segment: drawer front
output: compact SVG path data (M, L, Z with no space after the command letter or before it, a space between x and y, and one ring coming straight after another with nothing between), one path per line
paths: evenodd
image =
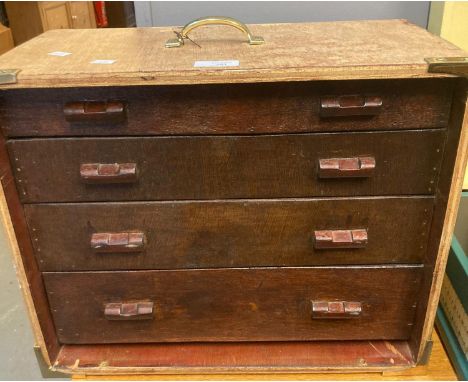
M249 341L407 339L411 331L422 267L406 267L300 268L276 269L189 270L163 271L45 273L44 278L57 332L60 342L67 344L98 343L219 341Z
M114 270L268 266L288 266L397 263L419 263L423 260L432 213L433 198L396 198L288 200L183 202L47 204L26 205L25 210L37 257L42 271ZM348 235L349 240L331 240L321 243L319 233L323 231ZM367 240L356 244L348 234L357 230L365 230ZM134 239L133 244L128 236L140 234L141 240Z
M8 144L20 195L23 202L42 202L201 199L242 198L264 198L365 195L432 194L436 184L444 145L445 129L420 131L331 134L224 137L104 138L12 140ZM348 160L357 171L347 171ZM374 165L361 160L362 158L372 159ZM336 164L341 170L333 169Z
M439 128L447 125L454 82L450 79L427 79L419 80L342 81L289 83L175 86L145 87L118 87L70 89L34 89L5 91L1 93L0 116L4 135L11 137L100 135L148 135L235 134L279 133L393 129Z

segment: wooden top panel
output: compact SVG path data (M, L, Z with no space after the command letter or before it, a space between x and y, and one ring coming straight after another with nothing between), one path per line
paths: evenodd
M349 79L422 77L445 76L427 73L427 65L423 58L438 56L462 56L467 54L455 46L404 20L368 21L250 25L251 33L265 37L265 45L249 46L241 32L227 26L205 26L191 32L190 37L199 44L201 48L188 41L180 48L165 48L165 40L174 37L173 28L149 28L82 30L54 30L46 32L0 57L0 69L20 69L17 84L3 85L0 88L84 86L255 82ZM194 68L194 62L199 60L239 60L239 66L230 68ZM73 53L64 57L48 55L55 50ZM114 64L91 64L92 60L115 60Z

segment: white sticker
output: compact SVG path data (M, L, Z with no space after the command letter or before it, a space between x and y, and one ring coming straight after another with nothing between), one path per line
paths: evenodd
M194 67L198 68L209 67L238 67L239 65L239 60L219 60L217 61L195 61L194 63Z
M63 57L73 54L69 52L57 51L55 51L53 52L48 53L48 55L52 56L56 56Z
M94 64L106 64L104 65L113 64L115 61L116 63L116 60L102 59L96 59L98 60L94 60L89 63Z

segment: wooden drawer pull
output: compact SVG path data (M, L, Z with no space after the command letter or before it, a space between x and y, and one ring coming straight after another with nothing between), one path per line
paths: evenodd
M149 320L153 319L153 310L154 302L143 301L142 302L122 303L109 303L105 305L104 312L105 318L109 320Z
M65 118L68 122L81 122L104 123L116 123L123 122L126 118L126 107L124 103L120 101L82 101L78 102L65 103L63 110Z
M362 311L362 306L361 302L335 301L312 301L312 319L345 319L359 317Z
M382 98L377 96L349 95L345 95L341 96L326 96L321 98L320 109L320 117L332 117L355 116L372 116L380 113L382 106Z
M315 241L314 246L317 249L334 249L361 248L365 247L368 241L368 235L366 229L356 229L354 230L322 230L314 232L314 237Z
M375 158L370 156L360 156L362 157L342 158L335 158L319 159L319 177L322 178L369 177L373 175L376 165Z
M135 163L117 163L111 164L89 163L80 165L80 175L83 182L91 184L108 184L131 183L136 182L137 178L137 167Z
M94 233L91 237L91 247L95 252L102 253L120 253L139 252L143 251L145 244L145 236L143 232L123 232L119 233Z

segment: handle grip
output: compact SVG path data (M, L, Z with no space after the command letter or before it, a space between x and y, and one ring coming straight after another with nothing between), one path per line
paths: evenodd
M340 96L326 96L321 98L320 109L320 117L334 117L357 116L371 116L378 115L381 111L383 103L382 98L378 96L348 95L344 95Z
M98 253L124 253L139 252L143 251L145 244L145 236L143 232L122 232L118 233L96 233L92 234L90 244L93 250Z
M124 103L120 101L79 101L77 102L69 102L64 105L63 111L65 118L68 122L81 122L104 123L120 123L126 120L126 108Z
M314 231L314 249L345 249L362 248L366 246L368 241L367 229L356 229L354 230L326 230Z
M90 163L80 165L80 175L83 182L90 184L109 184L132 183L137 182L137 167L135 163L116 163L112 164Z
M356 318L360 316L362 312L362 302L336 301L312 301L312 319L343 319Z
M184 45L184 40L188 38L188 33L194 29L206 25L225 25L233 27L243 32L247 36L249 45L259 45L264 43L264 39L262 37L253 35L245 24L233 18L220 16L210 16L204 17L191 21L182 28L181 32L176 32L177 38L167 40L166 45L165 43L166 48L180 47Z
M376 161L374 157L370 156L359 156L361 157L343 158L333 158L319 159L319 163L318 174L319 178L363 178L372 176L376 167Z
M153 311L154 303L147 301L140 301L142 302L121 303L123 302L115 303L107 303L104 308L104 315L107 320L149 320L153 319Z

